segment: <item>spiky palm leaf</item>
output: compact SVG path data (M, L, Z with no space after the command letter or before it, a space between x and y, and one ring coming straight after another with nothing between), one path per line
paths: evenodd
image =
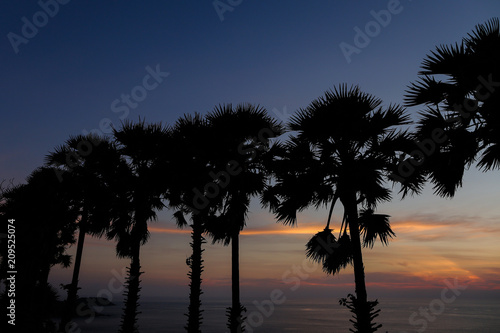
M349 236L346 232L339 239L337 243L338 247L335 248L325 259L323 263L323 271L328 274L339 274L340 270L345 269L348 265L352 265L354 260L353 245Z
M333 234L331 229L325 228L325 229L317 233L310 239L306 245L306 257L322 265L324 271L328 274L335 274L352 263L353 258L352 245L349 236L345 233L337 240Z
M338 248L338 243L336 238L332 232L334 230L325 228L324 230L317 233L310 239L306 245L306 257L318 263L323 263L330 254L334 252L335 249Z
M185 217L183 212L180 210L178 211L176 211L173 215L176 221L176 223L177 227L182 228L188 225L188 223Z
M361 211L358 221L360 229L360 232L363 237L363 246L373 248L373 246L378 237L383 245L388 245L389 239L395 237L395 233L391 229L389 221L389 215L381 214L375 214L372 209L366 209Z

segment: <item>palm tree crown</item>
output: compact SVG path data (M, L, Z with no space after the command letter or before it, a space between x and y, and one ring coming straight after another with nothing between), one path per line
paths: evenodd
M277 181L271 192L267 192L265 199L277 213L278 220L287 224L296 224L296 212L313 205L317 207L330 203L337 197L342 200L346 193L356 194L356 201L372 209L378 203L391 199L391 191L384 183L390 175L398 156L398 151L403 149L409 140L408 133L396 130L397 126L408 124L409 118L401 107L392 105L385 109L381 107L381 100L360 91L357 86L349 88L343 85L326 92L324 96L314 101L305 109L300 110L292 119L289 125L290 130L296 133L291 139L282 146L282 156L273 164L277 174Z
M498 61L500 57L500 27L498 18L494 18L479 26L459 43L439 46L423 61L419 79L409 87L406 97L406 105L411 106L423 105L427 108L421 112L421 118L417 127L416 142L429 142L436 130L441 132L442 141L432 143L425 156L418 159L419 173L429 176L437 195L452 197L461 185L464 172L470 165L477 161L480 168L484 171L500 167L500 65Z

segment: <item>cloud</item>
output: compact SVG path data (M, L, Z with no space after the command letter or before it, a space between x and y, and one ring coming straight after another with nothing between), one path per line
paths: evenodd
M434 214L430 215L421 214L420 219L417 216L410 219L391 221L391 227L397 236L396 241L405 240L412 240L422 242L449 241L456 241L461 240L465 241L474 238L489 237L493 234L500 236L500 226L499 226L488 221L467 217L463 219L440 219L432 220L439 217Z
M500 226L487 222L481 220L475 217L466 217L461 219L457 217L445 218L436 214L418 214L409 219L400 219L391 221L391 227L397 236L396 241L402 238L425 242L456 239L454 240L467 239L471 237L479 237L482 235L494 233L500 235ZM258 225L254 226L250 225L240 233L243 237L270 235L312 235L324 229L324 223L316 220L289 227L279 224ZM184 229L154 226L150 226L149 230L153 233L180 234L188 234L192 231L188 228Z
M312 223L299 226L285 226L276 224L272 224L268 226L262 227L263 226L255 227L248 227L241 232L242 237L243 236L276 235L285 235L302 234L313 235L319 231L324 230L324 225L317 223ZM152 233L182 234L188 234L192 232L189 228L185 229L178 229L174 228L162 227L150 226L148 230Z

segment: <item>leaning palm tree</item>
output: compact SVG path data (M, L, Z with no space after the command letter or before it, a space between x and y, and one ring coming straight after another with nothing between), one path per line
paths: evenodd
M422 106L426 108L421 113L421 118L417 125L416 141L420 143L418 149L420 158L411 157L403 161L402 164L410 162L413 166L414 172L427 175L434 186L435 194L452 197L458 188L462 186L463 172L476 161L483 171L500 168L500 82L500 26L498 18L494 18L483 24L479 25L460 42L450 46L439 46L427 56L422 65L418 81L410 86L406 96L406 105L411 106Z
M70 189L66 195L72 200L72 204L81 212L78 221L79 234L71 283L65 286L68 292L66 303L59 327L59 332L64 332L69 329L68 325L73 317L75 308L75 302L77 298L78 281L84 245L85 235L88 234L99 237L103 235L112 221L114 212L110 207L114 197L111 187L116 175L117 166L121 163L121 159L113 143L105 138L93 135L77 135L69 138L64 144L56 148L46 156L46 164L55 168L54 173L62 184L66 184L66 188Z
M350 264L354 265L355 295L350 295L350 300L343 301L354 313L354 325L356 332L373 332L380 328L372 321L378 312L373 310L377 302L368 302L362 254L362 244L371 245L378 236L384 244L393 234L386 217L372 214L377 204L391 199L391 191L384 184L393 171L400 151L405 151L410 144L407 132L397 130L398 126L407 124L409 120L402 107L391 105L385 108L381 106L381 100L361 91L357 86L349 87L342 85L329 91L296 114L289 123L289 129L297 133L283 144L272 168L277 182L264 193L263 200L276 213L278 221L288 224L296 224L298 212L312 205L318 208L324 205L330 205L326 228L314 236L307 245L306 256L321 263L325 272L333 275ZM333 234L330 226L334 205L338 201L344 206L344 222L341 226L338 240ZM418 183L407 183L409 189L418 189Z
M232 262L232 305L228 309L228 321L227 326L232 333L244 331L242 314L245 310L240 301L239 274L239 235L246 223L246 218L252 196L260 195L265 188L268 177L268 167L270 143L271 139L280 136L283 132L282 126L275 120L269 117L265 109L248 104L234 107L229 104L218 107L206 116L213 135L212 143L217 149L218 153L214 154L212 163L218 171L217 176L213 181L220 189L219 197L223 199L221 208L215 223L211 223L209 231L215 242L219 241L227 245L231 244ZM227 172L229 164L234 169L234 173Z
M161 177L160 156L158 152L164 149L170 131L161 124L146 124L144 120L137 123L125 122L120 130L114 130L114 135L119 153L127 164L122 164L117 172L117 180L114 184L113 190L115 194L114 206L119 213L117 218L113 221L107 234L107 239L117 239L117 257L129 257L131 261L126 282L125 302L120 331L122 333L133 333L138 332L137 320L139 300L141 268L140 263L140 248L149 240L148 221L156 220L156 212L164 207L163 198L164 184L160 181Z

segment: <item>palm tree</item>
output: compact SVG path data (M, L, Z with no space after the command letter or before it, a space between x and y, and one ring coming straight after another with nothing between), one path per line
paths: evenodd
M121 162L120 157L112 142L104 138L92 135L70 137L63 145L58 147L46 156L46 164L57 169L53 172L69 190L67 194L73 205L80 211L80 217L78 221L79 235L71 284L65 286L68 292L66 303L59 327L60 333L68 330L68 326L74 314L78 287L78 281L84 244L86 234L101 237L108 228L113 218L114 212L111 208L111 202L115 199L111 189L118 167Z
M155 220L157 216L156 212L164 207L162 194L164 193L159 152L165 149L166 139L169 134L169 130L161 124L147 124L139 119L139 123L126 122L120 130L114 130L114 135L118 148L119 153L127 163L123 165L117 173L118 182L115 183L113 188L116 198L116 204L119 215L111 225L106 238L117 240L117 257L129 257L131 261L126 282L125 303L120 330L121 333L133 333L138 332L137 319L139 302L140 282L140 277L143 273L140 269L140 247L146 243L149 238L148 221Z
M74 233L77 226L75 222L79 214L66 194L68 190L65 184L59 182L53 168L42 167L33 171L27 179L27 183L9 188L2 193L0 200L0 224L7 234L8 219L16 219L12 224L18 237L9 247L15 246L16 257L14 262L7 260L7 244L1 247L0 254L2 258L0 266L0 279L7 279L7 272L16 270L16 291L17 317L16 325L22 331L48 332L55 328L55 324L49 319L55 315L55 303L57 299L57 293L48 282L50 270L55 265L66 267L70 266L71 258L66 252L67 248L75 242ZM7 287L0 303L7 301Z
M213 170L212 161L215 148L210 137L215 134L210 131L206 119L198 114L193 115L186 115L178 119L172 129L171 136L172 144L169 150L162 151L162 160L171 161L168 165L164 165L164 173L168 177L162 181L168 182L168 190L166 194L170 207L175 209L174 216L179 227L183 227L189 224L190 219L192 255L185 261L189 268L190 290L188 311L186 315L188 319L185 328L187 332L199 333L203 318L201 306L202 284L203 261L202 256L204 251L202 247L205 242L204 234L208 225L213 218L221 200L219 196L213 196L208 193L216 190L208 187L213 181L210 175Z
M265 189L268 175L266 162L269 158L270 139L281 135L283 130L280 124L268 116L265 109L251 105L239 105L234 108L230 103L216 108L206 116L213 135L212 143L217 149L217 153L212 156L215 170L219 170L214 183L218 185L221 193L219 195L223 200L217 219L209 226L214 242L221 242L225 245L231 244L232 262L232 305L228 309L228 327L232 333L244 331L242 313L246 310L240 302L239 273L239 235L245 225L251 197L258 195ZM232 174L226 170L235 170Z
M462 186L464 170L477 160L480 168L485 171L500 167L500 81L500 27L498 18L494 18L483 24L477 25L473 31L459 43L449 46L439 46L423 61L419 79L409 87L405 98L407 106L425 106L425 110L420 113L422 117L417 125L416 140L419 144L420 158L410 158L401 163L412 163L416 173L428 175L434 186L435 193L441 196L453 196L458 188Z
M263 200L276 213L278 221L294 225L297 221L296 213L313 205L317 208L323 205L330 205L326 228L314 236L307 245L307 257L322 263L325 273L334 274L351 263L354 267L355 296L350 295L350 300L342 300L354 313L354 326L357 332L375 332L380 326L372 322L377 313L374 309L377 302L368 302L362 254L362 241L365 246L371 246L378 236L384 244L393 234L386 215L372 214L377 204L391 199L391 190L385 186L385 182L394 170L399 152L405 151L410 144L407 132L396 130L397 126L407 124L409 119L402 108L396 105L381 108L381 100L361 91L357 86L349 87L342 85L327 92L293 117L289 124L289 129L296 133L283 145L272 168L277 182L266 191ZM337 200L344 206L344 221L337 241L330 228L331 217ZM409 190L418 189L419 183L407 183Z

